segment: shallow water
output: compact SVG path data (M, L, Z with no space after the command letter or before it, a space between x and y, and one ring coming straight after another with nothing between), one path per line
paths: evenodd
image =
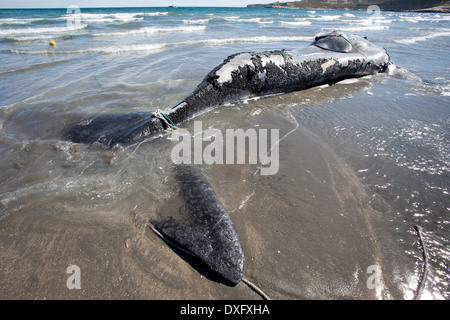
M415 225L421 226L429 264L422 299L449 299L449 125L449 77L448 40L450 25L449 15L383 12L377 20L365 12L228 8L127 8L123 9L81 9L81 20L68 30L66 10L0 10L0 151L0 225L28 214L33 223L56 220L92 221L98 226L120 225L139 216L139 231L151 217L166 217L178 214L180 203L173 177L170 154L176 142L165 137L124 148L107 149L99 145L88 146L60 140L66 126L100 114L150 111L174 106L194 90L206 74L229 55L237 52L301 48L309 44L316 34L337 28L347 32L359 34L386 48L394 63L418 76L421 80L398 79L384 75L371 76L327 86L228 105L198 117L204 128L280 129L280 167L277 174L268 177L258 174L258 165L199 165L233 219L240 235L246 256L246 276L275 298L414 299L422 275L423 255ZM221 298L224 293L183 278L183 287L177 287L181 276L187 274L182 261L170 257L166 268L173 269L170 278L150 270L150 283L167 293L165 297L191 297L188 288L196 291L196 297ZM27 235L24 224L11 233L3 232L1 240L5 256L21 262L26 254L12 253L11 238ZM372 290L367 285L370 265L380 266L380 283ZM139 264L161 270L156 253L148 260L142 250ZM21 277L6 272L5 282L12 283ZM182 125L193 133L193 120ZM37 285L32 297L43 298ZM147 234L151 245L157 246L157 240ZM12 266L4 258L3 271ZM36 255L47 245L36 245ZM47 45L50 40L56 41L56 49ZM114 287L119 297L124 288ZM8 288L5 295L20 289ZM171 254L157 250L163 257Z

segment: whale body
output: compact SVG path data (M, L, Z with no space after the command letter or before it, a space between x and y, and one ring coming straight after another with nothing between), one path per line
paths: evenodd
M176 125L193 118L201 113L225 104L236 102L243 99L267 95L297 91L324 84L331 84L347 78L354 78L385 71L390 63L390 59L385 49L373 44L366 39L356 35L347 35L338 31L334 31L327 34L317 36L312 44L303 49L288 51L243 52L231 55L209 73L192 93L177 105L163 112L163 116L150 113L141 113L100 116L90 121L77 124L67 130L64 134L64 139L79 143L99 143L110 146L118 144L131 144L164 132L171 124Z
M390 63L386 50L373 44L361 37L336 31L323 35L317 36L312 44L303 49L288 51L243 52L231 55L209 73L192 93L177 105L161 113L134 113L114 115L103 115L77 124L64 131L64 138L70 141L89 144L98 143L110 146L132 144L162 133L171 125L178 125L204 112L222 105L253 97L296 91L324 84L331 84L347 78L353 78L386 71ZM237 232L227 212L206 180L200 172L189 166L177 165L175 169L180 191L184 199L186 216L179 220L172 218L162 221L150 220L155 229L170 241L198 258L226 280L235 285L243 279L245 259L243 249Z

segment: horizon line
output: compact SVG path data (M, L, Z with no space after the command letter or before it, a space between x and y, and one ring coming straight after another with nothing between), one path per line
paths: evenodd
M247 8L247 6L178 6L174 7L166 6L111 6L83 6L79 9L86 8L139 8L168 8L172 9L183 8ZM0 9L67 9L67 7L0 7Z

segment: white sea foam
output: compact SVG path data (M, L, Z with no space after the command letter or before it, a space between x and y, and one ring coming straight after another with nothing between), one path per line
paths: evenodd
M231 43L235 43L258 42L258 43L265 42L291 41L311 41L315 38L312 36L283 36L279 37L261 36L256 36L254 37L247 37L235 38L209 39L199 40L187 42L192 44L199 43L203 43L207 45L219 45Z
M78 25L59 27L36 28L11 29L0 30L0 36L19 35L24 34L22 35L31 34L54 33L64 33L78 30L83 29L87 27L87 25L86 25L80 24L82 25Z
M239 17L225 17L224 19L229 22L236 22L253 23L260 23L262 20L262 18L251 18L243 19Z
M38 35L36 36L31 36L7 37L8 40L21 41L27 41L42 40L46 40L53 39L56 37L53 35Z
M73 14L65 14L60 17L52 18L21 18L23 19L15 18L6 18L0 19L0 24L27 24L43 20L62 21L66 21L69 19L73 19L75 18L82 22L86 24L93 23L105 23L122 22L139 21L144 20L145 16L158 16L167 15L169 12L136 12L134 13L79 13L75 15Z
M169 12L147 12L145 13L137 13L137 15L140 15L155 16L168 15Z
M198 32L203 31L207 28L203 24L198 26L189 26L169 27L165 28L151 27L146 27L127 31L119 32L107 33L103 33L91 34L94 36L104 36L108 37L113 36L124 36L140 34L152 34L161 33L184 32Z
M363 19L357 19L347 20L343 20L341 21L352 25L365 25L365 26L381 24L387 24L392 23L393 20L389 19L381 18L367 18Z
M195 19L193 20L185 19L180 21L184 22L182 23L189 24L202 24L207 23L211 20L209 19Z
M139 20L143 20L145 16L154 16L167 15L169 12L136 12L132 13L80 13L75 15L71 14L64 15L58 19L66 20L69 18L76 18L86 23L119 22L126 22Z
M34 54L38 55L57 54L78 54L101 53L121 53L139 51L157 52L167 48L176 46L193 45L199 44L209 46L223 45L233 43L253 43L285 41L312 41L314 37L298 36L268 37L266 36L259 36L255 37L229 38L218 38L169 43L147 44L115 46L80 49L81 50L56 50L52 49L46 50L33 50L11 49L10 52L17 54Z
M78 19L84 23L99 23L124 22L137 21L144 20L145 16L158 16L167 15L169 12L137 12L133 13L79 13L75 15L73 14L66 14L59 17L53 18L6 18L0 19L0 24L27 24L43 20L66 21L69 19Z
M344 31L350 31L357 32L361 31L378 30L388 30L389 28L389 26L376 25L371 25L369 26L363 26L347 27L343 27L339 28L339 30ZM322 30L332 31L336 28L322 28Z
M0 19L0 24L28 24L36 21L45 20L42 18L25 18L21 19L13 18L4 18ZM47 20L49 19L44 19Z
M268 24L272 24L275 22L271 20L263 20L259 22L259 24L264 25Z
M402 21L411 22L409 23L429 22L433 22L448 21L450 20L450 16L446 15L443 16L437 15L433 16L400 16L399 20Z
M311 21L306 20L302 20L300 21L280 21L280 24L287 25L301 26L310 25L312 24Z
M404 38L395 40L394 41L398 43L407 44L412 44L418 41L426 41L429 39L435 38L438 37L446 37L450 36L450 32L448 31L444 31L446 32L438 32L420 36Z
M59 34L61 35L50 34L46 34L48 35L43 35L23 36L14 36L8 37L5 39L16 41L37 41L54 39L55 40L61 38L66 38L71 35ZM89 35L89 33L77 33L77 36L82 36Z
M102 47L81 49L77 50L31 50L11 49L10 52L17 54L45 55L62 54L79 54L102 53L121 53L142 51L153 52L158 52L164 50L168 43L161 43L159 44L144 44L134 45L112 46Z
M105 14L96 13L98 14L88 13L80 13L75 15L71 14L65 15L60 18L66 20L70 18L76 18L85 23L94 23L111 22L115 22L117 21L122 22L126 22L138 20L143 20L144 18L140 16L136 13L114 13L110 14L104 13ZM143 14L138 14L141 15Z
M342 16L340 15L322 15L318 16L315 16L314 19L319 20L325 21L329 21L336 20L342 18Z

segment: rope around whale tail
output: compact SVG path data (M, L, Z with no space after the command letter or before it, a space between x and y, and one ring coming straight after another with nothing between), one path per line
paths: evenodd
M196 258L194 254L187 250L181 247L168 239L160 232L154 227L152 223L150 223L150 227L155 234L164 241L174 247L191 256L195 258ZM247 285L247 286L258 294L265 300L271 300L268 295L263 292L260 288L249 280L243 276L242 281L242 282Z
M163 113L160 109L157 109L153 112L153 116L161 120L166 124L168 129L176 130L177 128L177 127L167 115Z

